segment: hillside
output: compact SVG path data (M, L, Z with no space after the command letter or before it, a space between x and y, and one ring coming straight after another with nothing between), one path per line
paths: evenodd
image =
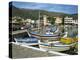
M43 10L38 10L26 9L17 8L17 7L11 5L10 7L9 7L11 11L12 8L12 16L19 16L25 19L28 18L30 18L36 20L38 19L39 11L40 11L41 18L43 15L52 16L54 17L55 16L65 17L63 16L71 16L75 18L77 18L77 14L72 14L72 15L58 12L51 12Z

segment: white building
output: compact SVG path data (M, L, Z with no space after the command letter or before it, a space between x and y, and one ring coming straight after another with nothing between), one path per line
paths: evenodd
M47 24L47 16L45 14L43 17L44 22L44 26L48 25Z
M67 24L78 24L78 20L76 19L75 21L72 17L68 17L68 16L64 18L64 23Z
M58 24L62 23L62 18L60 17L53 17L56 18L55 23Z

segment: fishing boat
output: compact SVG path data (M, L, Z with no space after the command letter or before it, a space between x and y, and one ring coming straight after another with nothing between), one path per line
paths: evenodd
M38 39L34 37L30 36L32 37L28 37L22 38L24 37L15 38L13 39L17 42L16 43L22 44L20 45L25 45L34 46L38 46Z
M59 41L55 41L57 42L45 43L40 43L39 45L40 49L43 49L53 51L60 51L58 52L63 51L65 51L70 49L72 45L73 46L77 44L76 42L74 43L68 44L64 44Z
M64 40L66 40L65 38L67 37L68 32L62 33L60 32L59 27L54 28L54 26L50 28L50 26L48 26L46 27L46 26L40 26L40 23L38 24L38 29L34 29L30 32L31 36L37 37L36 38L38 38L39 47L41 49L51 50L51 51L65 51L68 50L77 43L76 42L75 43L66 44L60 41L61 38L64 38ZM40 20L40 12L39 12L39 20ZM40 21L39 22L40 22ZM52 31L53 30L53 31Z

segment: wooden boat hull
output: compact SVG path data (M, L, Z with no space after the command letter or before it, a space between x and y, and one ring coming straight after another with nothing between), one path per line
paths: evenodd
M63 45L63 47L57 46L50 47L41 45L39 45L40 49L43 49L53 51L65 51L70 49L70 47L68 46L64 47Z
M64 44L64 45L60 43L61 44L55 44L55 42L52 46L48 44L46 44L42 43L44 44L39 44L40 49L44 49L54 51L64 51L68 50L72 47L73 47L78 43L73 43L68 45Z

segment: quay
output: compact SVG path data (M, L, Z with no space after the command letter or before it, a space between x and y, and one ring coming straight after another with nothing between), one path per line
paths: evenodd
M56 56L63 56L68 54L66 54L53 51L50 51L46 50L33 47L25 45L21 45L18 43L12 43L14 42L8 44L12 44L12 57L13 59L20 58L25 58L38 57L43 57Z

